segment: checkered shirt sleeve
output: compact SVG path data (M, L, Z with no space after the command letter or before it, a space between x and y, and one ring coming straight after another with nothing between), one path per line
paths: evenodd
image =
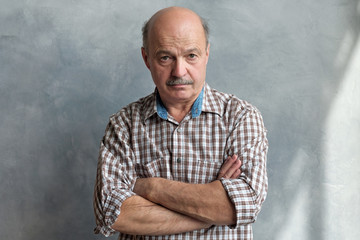
M128 142L129 136L128 126L126 126L126 112L122 111L119 118L111 118L106 129L105 134L101 142L99 157L94 195L94 208L97 226L95 229L95 234L100 232L106 236L114 235L115 231L110 227L115 222L117 217L120 213L120 208L123 202L128 198L136 194L131 191L133 189L136 179L133 163L134 154Z
M266 136L266 130L263 123L262 117L257 109L249 105L245 105L246 110L234 111L240 115L235 116L235 127L229 136L227 146L227 156L238 155L242 163L241 170L241 176L237 179L221 179L223 185L236 209L237 222L235 226L229 226L234 227L254 222L267 195L268 183L266 171L266 163L268 147L268 142Z

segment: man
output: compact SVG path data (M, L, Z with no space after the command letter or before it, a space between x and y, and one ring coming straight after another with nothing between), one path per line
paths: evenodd
M116 232L120 232L119 239L131 239L136 236L146 239L252 239L251 223L254 222L267 193L266 156L268 147L265 130L260 112L248 103L228 94L221 93L211 88L205 83L206 67L209 56L208 27L197 14L186 8L172 7L158 11L144 26L142 56L156 86L154 93L127 106L111 117L101 144L94 203L97 226L94 232L108 236Z

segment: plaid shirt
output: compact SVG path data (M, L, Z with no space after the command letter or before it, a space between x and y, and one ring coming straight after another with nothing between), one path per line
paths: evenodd
M250 104L231 95L218 92L205 84L204 88L187 116L178 124L166 111L162 104L157 91L150 95L127 106L111 117L101 143L94 198L94 206L97 226L94 233L102 232L106 237L116 232L111 227L120 213L120 207L125 200L135 194L132 190L137 178L144 177L159 177L189 183L202 184L214 181L225 159L229 156L237 154L242 162L240 178L236 179L220 179L229 197L234 204L236 209L237 223L231 226L213 226L209 228L180 234L163 236L140 236L144 239L252 239L252 229L251 225L255 220L267 193L266 159L268 144L266 137L266 131L259 111ZM134 236L120 233L119 239L133 239Z

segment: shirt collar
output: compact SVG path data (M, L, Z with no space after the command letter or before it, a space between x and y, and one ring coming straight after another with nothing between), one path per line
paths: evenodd
M167 116L168 114L166 109L160 97L159 93L156 88L156 111L159 117L165 120L167 120L168 117Z
M223 116L224 110L224 104L225 100L223 99L223 95L219 92L214 89L213 89L206 83L205 82L204 93L204 100L202 104L202 111L204 112L208 112L217 114L221 117Z
M212 89L206 82L204 86L198 97L195 101L191 109L191 114L193 118L197 117L203 112L208 112L217 114L222 117L223 113L223 104L221 104L221 97L216 90ZM144 121L150 117L154 114L157 113L158 116L166 121L168 118L167 111L161 99L157 89L155 88L151 98L147 101L143 107L144 113Z
M204 90L205 86L202 89L202 90L199 95L195 101L192 106L191 111L192 118L196 118L197 117L201 114L203 101ZM158 91L156 89L156 110L159 117L165 120L169 119L168 118L168 113L161 99Z

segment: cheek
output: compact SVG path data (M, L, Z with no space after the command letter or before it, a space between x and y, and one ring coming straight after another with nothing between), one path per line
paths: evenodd
M162 67L156 67L154 66L151 70L151 74L155 83L158 84L160 84L166 82L169 78L169 71L166 69Z
M155 66L157 67L153 69L157 72L157 74L160 76L167 76L171 75L172 70L171 66L165 66L157 65L159 66Z
M190 69L189 73L191 76L193 80L203 81L205 77L206 73L206 65L200 64L195 66L194 66Z

